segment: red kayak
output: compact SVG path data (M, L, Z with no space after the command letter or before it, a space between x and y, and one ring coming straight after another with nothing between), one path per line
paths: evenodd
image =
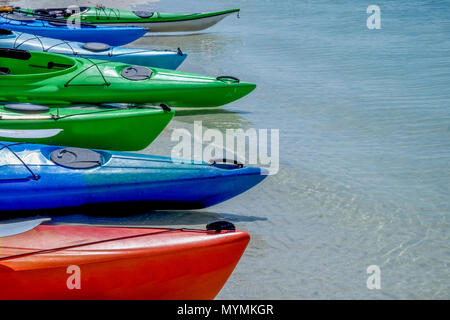
M213 299L221 289L231 274L242 255L250 239L249 234L241 231L234 231L234 226L228 223L228 228L223 228L224 222L211 224L204 230L156 228L112 227L99 227L72 225L39 225L43 220L33 220L24 226L18 223L0 225L0 299L181 299Z

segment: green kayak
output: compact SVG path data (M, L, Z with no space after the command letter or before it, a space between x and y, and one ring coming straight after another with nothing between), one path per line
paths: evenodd
M82 22L106 25L137 26L149 29L150 32L177 32L196 31L203 30L217 23L226 17L234 13L239 13L240 9L233 9L215 12L186 14L165 13L146 11L136 11L115 9L102 6L96 7L81 7L79 11L73 9L63 8L30 9L22 10L37 16L45 16L51 18L67 18L79 15Z
M122 108L114 107L74 106L62 108L50 108L45 106L30 104L5 104L0 107L0 141L25 142L87 148L92 148L123 151L134 151L144 149L159 135L172 119L175 113L167 107L159 108Z
M11 49L0 49L0 101L11 102L23 102L50 105L124 103L141 105L146 104L167 104L174 107L216 107L232 102L246 95L256 88L255 84L241 82L237 78L225 76L217 78L163 69L151 68L101 60L68 57L62 55L40 52Z

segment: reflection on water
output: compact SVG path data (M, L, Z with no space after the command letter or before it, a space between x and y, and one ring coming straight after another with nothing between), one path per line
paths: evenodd
M234 129L243 128L251 125L251 123L243 117L247 112L243 111L235 111L227 110L223 108L205 109L182 109L180 108L175 110L175 120L180 123L184 123L191 124L195 121L202 121L203 125L208 128L215 128L221 130L230 129Z
M220 114L224 115L229 114L237 114L242 112L231 111L221 108L197 108L199 109L191 108L193 109L189 108L182 109L184 108L177 108L179 109L175 109L177 118L178 117L197 116L204 115L216 115ZM236 117L236 120L239 121L239 117ZM182 121L182 119L178 118L178 120Z

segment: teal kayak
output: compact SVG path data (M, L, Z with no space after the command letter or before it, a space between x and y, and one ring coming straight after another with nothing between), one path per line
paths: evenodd
M82 57L92 59L98 59L159 68L170 69L175 70L185 59L188 56L179 49L177 51L163 50L151 50L128 48L117 46L111 46L105 43L93 42L83 43L56 39L2 29L0 29L0 48L7 48L25 50L39 51L62 54L74 57Z

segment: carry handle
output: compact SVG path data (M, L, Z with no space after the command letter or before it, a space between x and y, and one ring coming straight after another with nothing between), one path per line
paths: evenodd
M215 79L218 80L233 80L238 83L240 82L240 79L237 78L232 76L219 76Z
M236 160L229 159L223 158L222 159L218 158L216 159L210 159L208 162L209 165L222 164L227 164L234 165L239 168L243 168L244 164Z

